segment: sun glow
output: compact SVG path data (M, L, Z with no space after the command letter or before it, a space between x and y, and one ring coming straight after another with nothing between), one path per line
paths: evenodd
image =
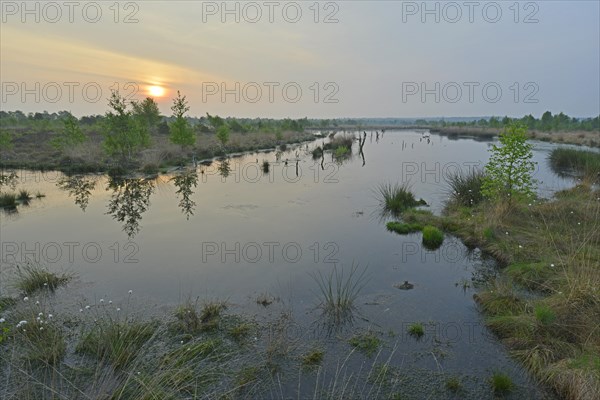
M161 97L165 94L165 90L163 87L159 86L149 86L148 88L148 92L151 96L156 97Z

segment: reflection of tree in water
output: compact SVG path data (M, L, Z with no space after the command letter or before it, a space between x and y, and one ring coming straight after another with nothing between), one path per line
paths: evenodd
M57 187L69 193L69 197L73 196L76 205L78 205L84 212L88 205L90 196L96 185L96 179L89 177L75 175L73 176L65 176L60 178L57 183Z
M220 163L218 167L218 171L220 175L224 178L226 178L229 176L231 169L229 159L225 159L220 162Z
M176 193L181 196L181 200L179 201L179 205L188 220L193 213L196 203L190 198L194 194L192 187L197 187L198 181L198 175L196 169L192 170L189 170L182 174L174 177L171 180L178 189Z
M140 228L139 223L143 213L147 211L150 205L150 196L153 192L155 187L153 180L142 178L124 179L126 178L110 178L107 190L113 190L111 198L108 204L108 214L118 221L124 223L123 230L127 233L130 238L139 232Z

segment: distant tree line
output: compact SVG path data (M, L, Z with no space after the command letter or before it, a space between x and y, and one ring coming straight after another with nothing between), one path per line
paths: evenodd
M561 112L558 114L553 115L550 111L546 111L539 119L530 114L521 118L499 117L493 116L490 118L484 118L467 122L463 121L457 122L450 122L442 120L428 121L430 120L420 119L415 121L415 125L438 126L468 126L479 127L504 128L512 125L515 123L519 123L530 130L534 130L547 132L558 131L593 131L600 130L600 115L593 118L579 118L571 117Z
M154 99L149 97L141 101L129 101L115 90L108 100L108 111L103 115L94 115L77 118L68 111L50 113L46 111L26 114L21 111L0 111L0 150L12 149L14 137L31 133L51 133L50 144L57 149L63 150L87 141L92 133L103 136L103 146L106 154L125 161L130 160L141 150L150 146L152 135L168 135L171 142L180 146L184 149L195 145L197 134L214 134L221 144L224 152L231 132L244 133L274 133L277 140L281 140L285 131L302 132L313 124L307 118L299 119L268 119L260 118L250 119L214 116L209 114L199 118L185 115L190 109L186 97L178 91L171 108L172 116L164 116L160 114L158 106Z

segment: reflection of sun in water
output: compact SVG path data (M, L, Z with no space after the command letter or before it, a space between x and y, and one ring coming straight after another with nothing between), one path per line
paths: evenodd
M165 94L165 90L163 87L157 86L150 86L148 89L149 94L152 96L157 97L161 97Z

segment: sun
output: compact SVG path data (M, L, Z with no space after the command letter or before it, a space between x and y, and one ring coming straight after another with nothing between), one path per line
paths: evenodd
M163 87L159 86L149 86L148 88L148 92L151 96L156 97L161 97L165 94L165 90Z

